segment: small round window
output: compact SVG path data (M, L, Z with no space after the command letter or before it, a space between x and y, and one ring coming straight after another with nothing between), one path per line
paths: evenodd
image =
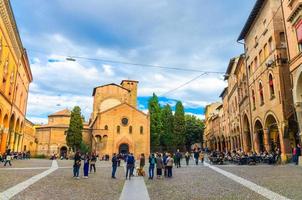
M124 117L123 117L121 121L122 125L127 126L128 124L128 118Z

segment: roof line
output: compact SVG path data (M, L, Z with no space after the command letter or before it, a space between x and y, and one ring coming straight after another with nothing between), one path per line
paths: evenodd
M240 41L244 39L249 31L254 21L258 15L263 5L266 0L257 0L247 20L237 40L238 41Z

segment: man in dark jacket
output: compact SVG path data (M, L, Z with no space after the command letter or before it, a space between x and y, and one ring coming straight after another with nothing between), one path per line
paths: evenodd
M300 164L299 163L299 158L301 155L301 145L299 144L297 144L296 151L296 165Z
M79 172L81 164L81 156L79 151L77 151L74 157L73 173L75 175L72 177L79 178Z
M133 174L134 167L135 161L134 157L132 153L130 153L127 158L127 162L126 160L127 164L126 175L126 180L128 177L129 174L129 179L130 181L131 177Z
M154 175L154 169L156 161L154 154L152 153L149 157L149 179L153 179Z
M181 162L182 155L179 150L180 149L178 149L175 155L176 159L176 164L177 168L181 167L180 161Z
M112 178L115 179L116 178L115 175L117 169L118 163L118 159L115 153L114 152L112 159Z

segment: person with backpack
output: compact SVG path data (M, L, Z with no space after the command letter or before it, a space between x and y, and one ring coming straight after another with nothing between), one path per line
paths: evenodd
M187 151L185 155L186 164L188 167L190 158L190 153Z
M5 160L4 166L6 166L7 162L10 166L12 166L11 163L12 158L10 154L11 153L7 153Z
M127 162L126 177L126 181L128 177L129 174L129 179L130 181L131 177L133 174L134 167L135 161L134 157L132 153L131 152L129 156L128 154L127 161L125 162Z
M154 154L152 153L150 157L149 155L149 179L152 180L154 176L154 169L156 161Z

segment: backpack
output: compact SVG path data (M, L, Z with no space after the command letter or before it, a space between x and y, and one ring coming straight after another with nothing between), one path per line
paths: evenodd
M154 166L155 162L156 162L154 157L152 157L151 160L151 164L153 164Z

